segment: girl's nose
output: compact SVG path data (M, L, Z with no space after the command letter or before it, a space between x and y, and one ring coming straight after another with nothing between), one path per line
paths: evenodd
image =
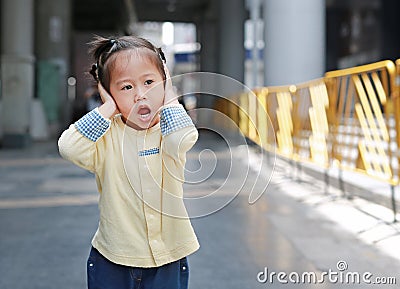
M135 102L137 102L141 100L146 99L145 91L143 89L137 88L136 92L135 93Z

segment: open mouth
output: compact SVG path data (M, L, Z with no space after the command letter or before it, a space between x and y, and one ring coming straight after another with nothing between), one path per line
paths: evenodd
M139 117L143 120L147 120L150 117L151 111L148 107L143 107L139 109L138 112Z

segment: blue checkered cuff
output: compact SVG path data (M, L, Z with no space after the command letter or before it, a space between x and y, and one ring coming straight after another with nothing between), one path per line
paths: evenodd
M99 138L103 136L110 126L111 121L103 117L98 110L97 108L84 115L82 118L75 122L75 128L84 136L95 143Z
M138 152L138 155L141 156L147 156L157 154L159 154L159 150L160 151L158 147L157 148L153 148L145 150L142 150Z
M181 104L180 106L173 106L165 107L161 110L160 117L160 124L162 135L167 135L179 129L193 125L193 123L191 119Z

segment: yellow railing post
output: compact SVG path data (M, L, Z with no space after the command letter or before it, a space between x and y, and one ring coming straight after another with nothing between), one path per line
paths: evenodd
M270 151L273 149L269 143L271 137L274 139L273 131L271 129L270 119L267 110L267 104L268 88L263 88L256 91L255 92L257 96L257 122L258 126L257 129L259 136L260 146L265 149Z
M333 143L332 157L339 163L341 168L353 170L395 184L399 182L398 174L394 174L392 145L394 140L397 148L399 143L397 138L390 137L394 133L398 136L398 130L392 128L392 124L398 123L396 114L393 110L392 94L394 87L394 64L390 61L383 61L375 63L336 71L326 72L325 81L328 86L330 105L328 116L331 128Z
M298 160L310 162L326 168L329 166L328 140L329 132L328 119L327 115L329 104L328 94L324 79L318 79L296 85L297 88L294 112L294 129L295 149L296 157Z
M349 170L382 180L390 184L392 189L392 197L393 211L396 212L394 193L394 186L400 183L400 58L395 64L391 61L383 61L351 68L327 72L324 78L313 80L300 84L275 87L266 87L237 95L237 105L218 103L218 108L233 119L245 136L265 149L295 161L312 163L324 167L326 171L334 164L341 170Z
M248 113L249 109L249 105L248 94L246 93L241 93L239 97L239 106L240 104L239 113L239 128L241 132L245 137L249 137L249 115Z
M264 90L265 100L262 102L265 106L265 111L269 118L270 124L272 127L271 131L275 131L275 136L268 136L267 141L267 145L277 153L288 158L293 158L293 121L292 116L293 102L293 94L296 90L295 86L283 86L279 87L268 87L268 89Z
M396 65L396 74L394 82L394 86L392 98L393 98L393 114L395 118L396 126L396 140L398 148L400 148L400 59L397 59L395 63ZM397 157L398 163L400 163L400 155L398 152ZM398 171L398 177L400 180L400 168Z

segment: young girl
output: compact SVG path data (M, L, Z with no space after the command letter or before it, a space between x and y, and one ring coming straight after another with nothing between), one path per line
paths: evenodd
M199 245L184 206L182 188L186 153L196 142L198 133L191 120L177 100L175 95L162 51L144 39L131 36L108 39L98 37L92 43L91 53L95 60L91 73L96 79L103 104L87 114L63 132L58 143L61 156L94 173L100 195L99 204L100 216L99 225L92 241L92 248L87 262L88 288L115 289L133 288L156 289L187 288L189 271L186 256L197 250Z

